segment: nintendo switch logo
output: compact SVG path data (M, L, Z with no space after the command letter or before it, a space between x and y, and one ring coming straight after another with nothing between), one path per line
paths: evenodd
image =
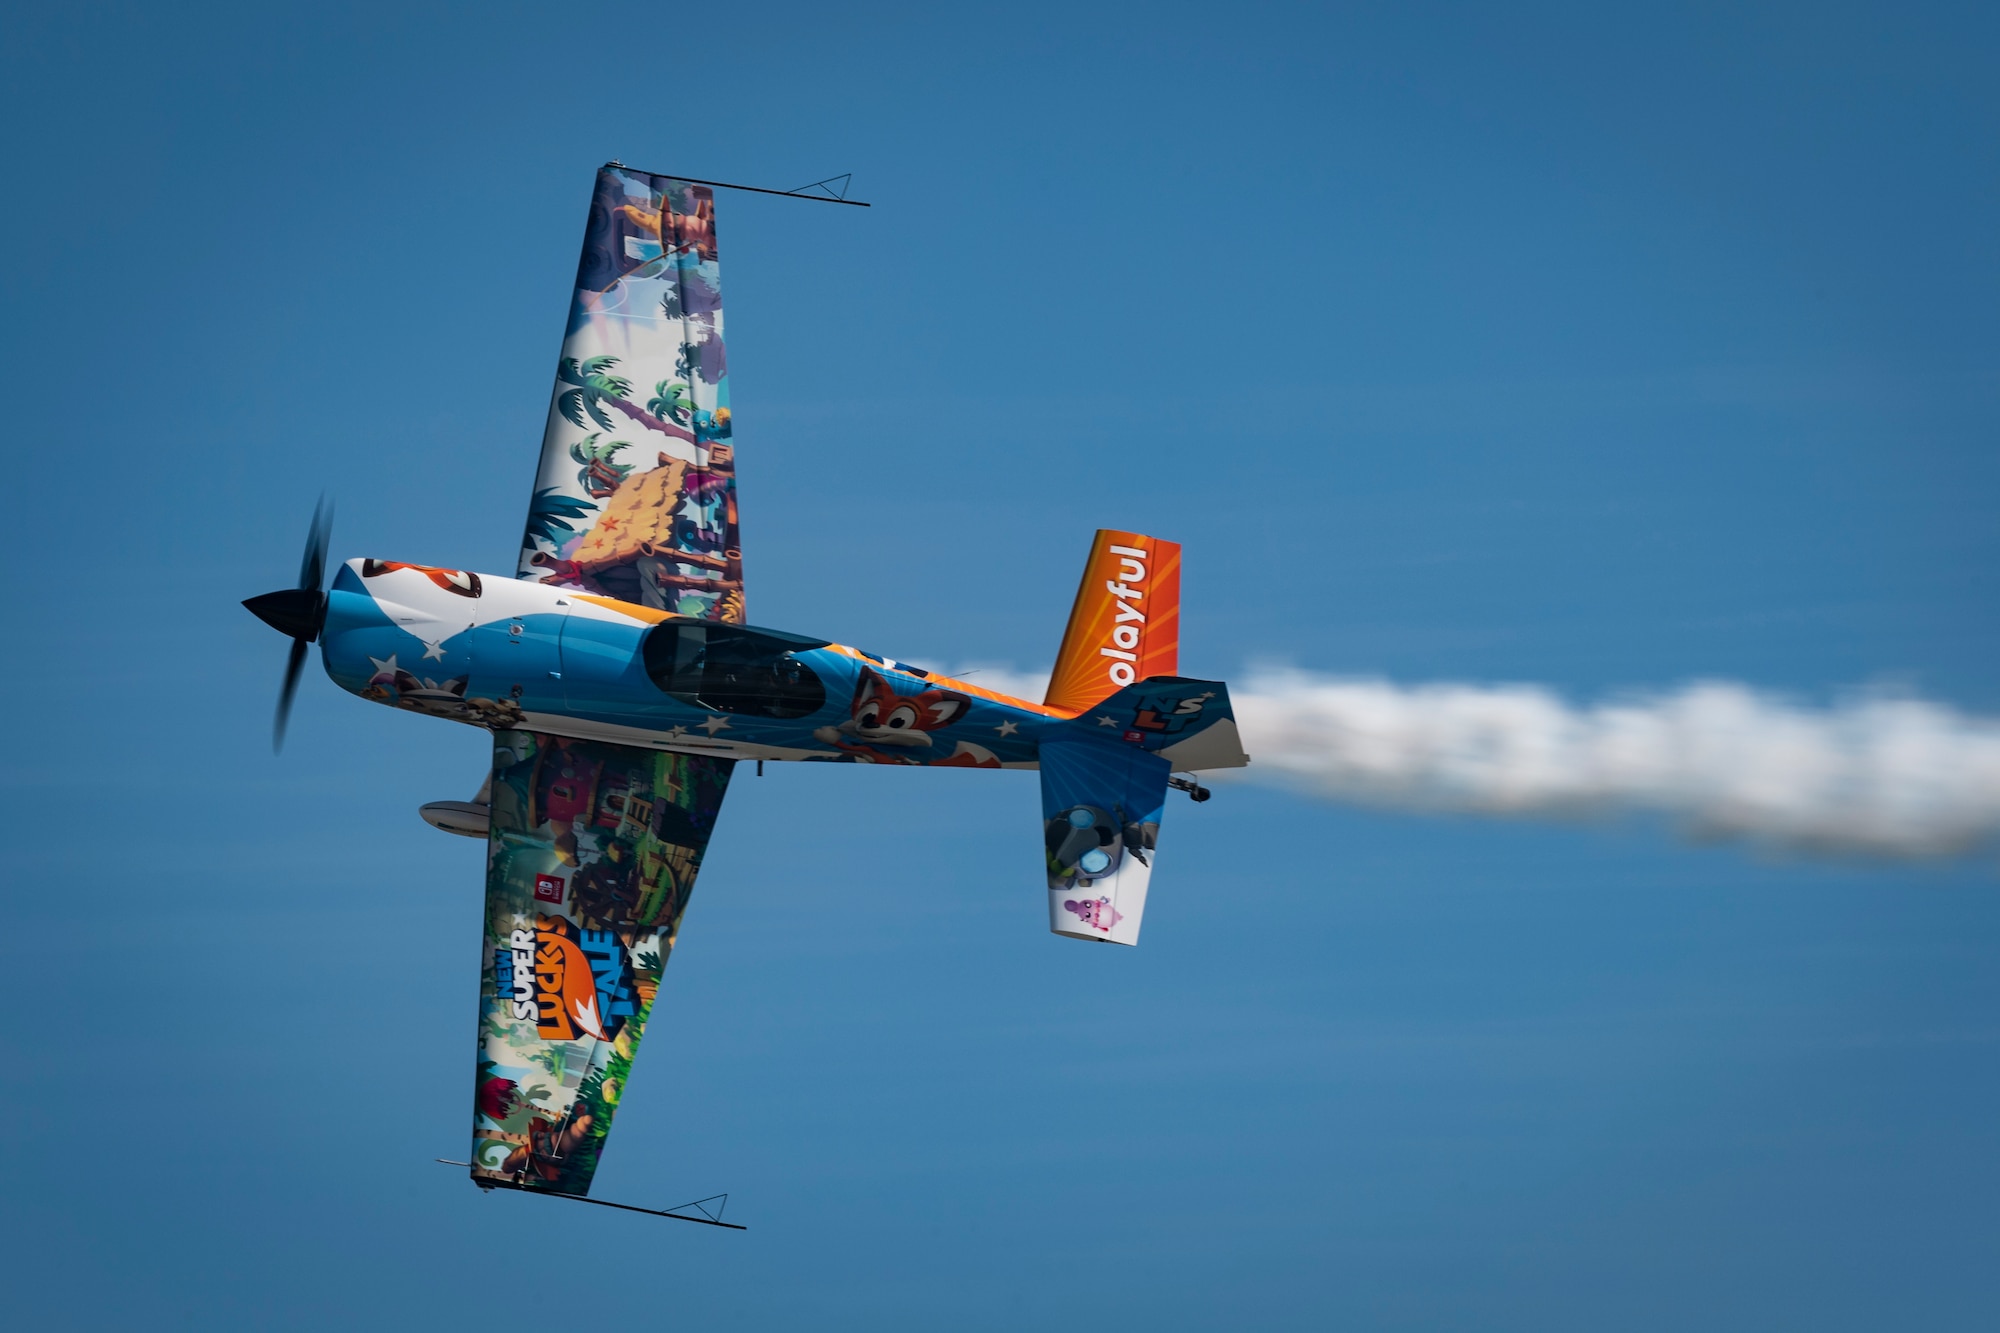
M562 877L538 873L535 878L534 898L539 901L560 904L564 898L565 882Z

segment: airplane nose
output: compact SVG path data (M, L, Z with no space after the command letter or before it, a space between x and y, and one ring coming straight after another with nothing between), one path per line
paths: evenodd
M244 600L243 605L265 623L289 637L309 643L316 640L324 624L327 604L325 594L313 588L295 588L271 592Z

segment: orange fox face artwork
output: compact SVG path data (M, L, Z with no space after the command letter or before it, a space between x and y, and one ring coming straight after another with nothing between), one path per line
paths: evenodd
M814 736L863 762L918 765L936 762L967 762L954 755L952 760L935 761L926 753L935 745L931 733L944 729L964 714L971 701L964 695L934 688L912 695L898 694L890 680L865 667L859 676L848 719L835 726L817 728Z

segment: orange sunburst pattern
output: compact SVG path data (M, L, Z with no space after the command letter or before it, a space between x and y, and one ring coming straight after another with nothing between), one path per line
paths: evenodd
M1177 665L1181 549L1178 544L1130 532L1099 530L1095 537L1045 701L1052 707L1078 713L1124 687L1152 676L1175 676Z

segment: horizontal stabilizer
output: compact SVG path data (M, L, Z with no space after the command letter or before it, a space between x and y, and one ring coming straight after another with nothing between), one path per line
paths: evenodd
M1130 945L1137 944L1171 766L1167 760L1126 743L1081 738L1043 742L1040 763L1051 930L1059 935Z
M1156 676L1124 688L1092 705L1082 716L1060 728L1060 735L1133 746L1166 760L1176 772L1247 766L1225 682Z

